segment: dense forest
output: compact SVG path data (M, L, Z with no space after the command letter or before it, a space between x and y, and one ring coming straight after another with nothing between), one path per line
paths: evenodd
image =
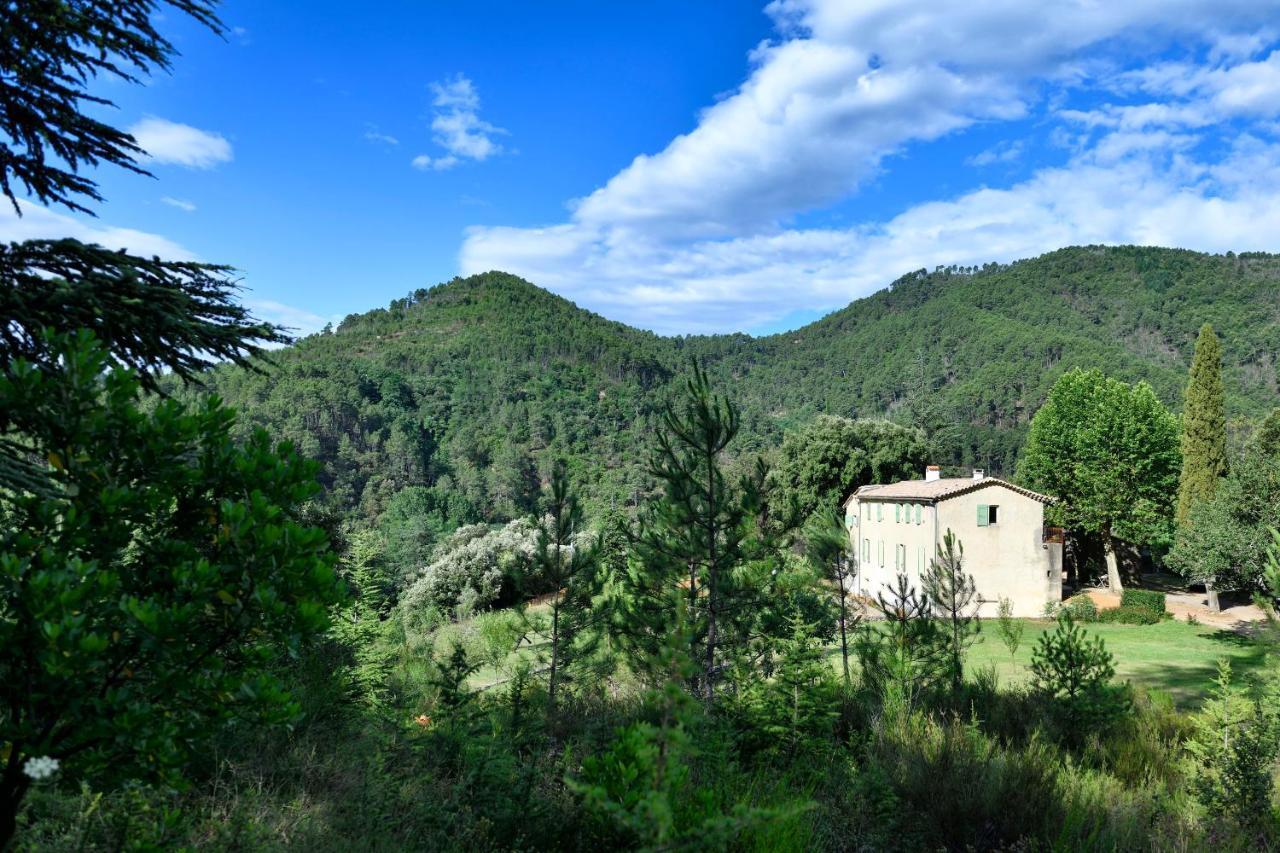
M1057 379L1072 368L1099 369L1127 382L1146 381L1177 412L1196 333L1205 321L1221 330L1228 423L1241 433L1268 412L1280 388L1280 258L1269 255L1212 256L1179 250L1138 247L1076 247L1013 264L913 272L876 293L801 329L773 336L662 337L606 320L511 275L490 272L416 292L272 354L268 371L221 368L207 384L242 414L244 426L264 426L324 463L329 498L340 513L371 521L409 507L438 519L440 529L471 521L506 521L527 511L552 458L564 456L593 516L612 506L635 506L654 491L645 470L657 421L676 380L696 359L743 409L739 455L771 451L787 430L823 414L895 420L936 434L937 463L978 466L1011 477L1030 420Z

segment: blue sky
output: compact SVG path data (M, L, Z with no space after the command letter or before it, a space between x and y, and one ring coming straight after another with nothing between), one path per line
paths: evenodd
M1019 0L792 0L702 3L336 2L290 3L232 0L221 11L230 31L225 42L172 15L165 25L181 51L173 71L139 87L104 81L99 89L118 103L112 120L131 129L152 153L155 181L108 169L96 175L107 198L96 220L29 205L22 220L0 214L0 238L70 235L149 252L230 263L243 271L247 300L260 315L306 331L456 275L497 268L515 272L612 318L664 332L774 331L805 323L920 267L1012 260L1076 243L1145 243L1210 251L1280 249L1280 8L1258 0L1127 0L1123 4L1070 0L1041 4Z

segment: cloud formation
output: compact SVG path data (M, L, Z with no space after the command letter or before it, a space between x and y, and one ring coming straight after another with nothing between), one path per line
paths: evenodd
M521 274L613 317L660 331L722 331L759 327L799 310L834 309L916 268L1015 259L1075 243L1149 243L1213 250L1277 248L1280 224L1268 200L1280 187L1276 120L1280 111L1280 52L1270 52L1267 5L1241 0L1128 0L1124 3L926 0L776 0L768 6L778 37L752 51L748 76L735 92L704 110L693 128L654 154L642 154L602 186L572 204L568 221L537 228L477 227L468 230L458 260L463 274L497 268ZM1055 127L1062 147L1003 189L977 183L988 172L955 175L972 188L849 228L794 228L793 217L854 197L872 180L890 180L939 140L974 127L1025 127L1024 118ZM1025 145L1014 137L970 158L971 169L1028 158Z
M447 170L465 161L482 161L503 152L503 147L493 140L495 136L507 134L505 130L479 118L480 98L472 81L460 73L451 78L431 83L433 114L431 125L434 142L447 153L440 155L418 154L410 163L419 170Z
M17 242L35 239L53 239L72 238L87 243L99 244L110 249L124 249L141 256L157 256L170 260L199 260L190 250L160 235L133 229L109 226L96 221L91 224L72 217L29 202L19 201L23 216L19 217L10 205L0 205L0 242Z
M195 204L189 201L168 196L161 197L161 202L165 204L188 213L194 212L197 208Z
M219 134L155 117L148 117L130 127L128 131L147 153L145 160L163 164L173 164L198 169L208 169L232 159L233 153L231 143Z

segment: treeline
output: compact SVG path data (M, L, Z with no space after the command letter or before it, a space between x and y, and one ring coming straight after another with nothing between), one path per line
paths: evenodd
M733 393L741 408L740 455L774 450L786 431L824 414L888 420L926 430L934 461L1013 476L1031 417L1060 376L1072 369L1099 369L1125 382L1146 381L1163 403L1178 412L1195 332L1207 320L1221 329L1227 426L1235 450L1272 406L1279 390L1276 356L1280 341L1273 297L1280 261L1268 255L1214 256L1166 249L1083 247L1013 264L912 273L888 289L797 331L760 339L742 335L664 338L605 320L512 276L493 272L419 291L276 353L265 376L230 367L213 372L207 384L243 415L244 428L263 425L321 461L330 510L362 527L407 504L422 505L440 530L477 522L504 522L526 513L554 458L563 458L591 518L617 507L632 511L654 493L655 481L643 469L676 377L695 359Z

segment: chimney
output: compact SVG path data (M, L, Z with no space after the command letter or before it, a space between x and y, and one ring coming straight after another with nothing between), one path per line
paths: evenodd
M973 468L972 479L975 481L980 481L984 479L985 473L983 469Z
M925 482L936 481L940 479L940 466L936 465L930 465L926 467L925 474Z

